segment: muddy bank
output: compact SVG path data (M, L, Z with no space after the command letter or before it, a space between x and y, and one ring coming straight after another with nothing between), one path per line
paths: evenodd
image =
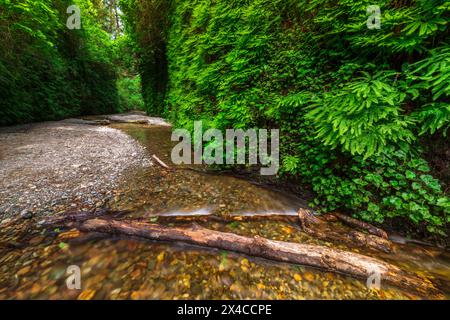
M121 178L126 171L150 166L152 163L145 152L145 148L127 135L119 130L103 126L95 126L80 122L76 123L67 121L50 122L10 127L0 129L0 221L20 215L25 218L38 214L48 212L54 212L67 207L84 210L90 210L104 205Z

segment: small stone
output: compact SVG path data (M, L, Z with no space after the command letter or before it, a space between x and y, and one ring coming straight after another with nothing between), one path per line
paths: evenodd
M40 286L36 283L34 283L30 291L32 292L30 293L34 295L38 293L42 290L41 286Z
M85 290L81 292L77 299L78 300L91 300L94 296L96 292L96 290Z
M23 219L30 219L32 217L32 213L29 211L25 209L26 210L21 211L20 216Z
M74 228L66 232L62 233L58 235L58 239L63 240L72 239L78 237L80 234L79 230Z
M244 258L241 260L241 265L245 266L246 267L250 267L250 265L248 259Z
M0 225L5 224L6 224L12 221L12 219L10 218L5 218L7 219L3 219L0 223ZM0 216L1 216L4 214L0 212ZM6 214L6 211L5 212Z
M29 267L31 266L27 266L23 268L18 271L17 274L19 276L21 276L29 272L31 268Z
M309 272L305 272L304 275L305 279L311 282L315 280L315 278L314 274L313 274Z
M35 236L37 237L33 237L29 242L29 244L33 245L37 245L39 244L45 239L44 236Z
M164 254L165 256L164 251L160 253L157 257L157 261L160 262L163 260L164 260Z

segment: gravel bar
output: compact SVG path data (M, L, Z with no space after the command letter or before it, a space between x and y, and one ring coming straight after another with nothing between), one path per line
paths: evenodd
M0 221L20 215L24 219L39 214L48 214L69 209L78 210L91 210L103 206L112 195L121 178L131 170L151 166L152 163L143 146L120 130L104 126L96 126L68 121L56 121L0 128Z

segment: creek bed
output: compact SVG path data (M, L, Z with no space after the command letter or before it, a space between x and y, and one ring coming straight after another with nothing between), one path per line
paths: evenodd
M0 230L0 243L10 243L10 248L0 248L0 299L239 299L419 299L416 295L381 284L381 290L368 289L364 281L307 267L278 263L225 251L183 245L79 233L75 230L40 230L35 228L34 219L27 219ZM165 170L155 165L142 168L122 179L106 206L114 210L130 210L129 218L137 218L172 225L183 225L195 222L211 229L251 236L258 235L271 239L325 245L347 249L370 255L374 253L317 240L301 232L292 214L306 203L296 196L265 188L235 177L193 171L187 169ZM433 279L444 292L449 293L450 259L448 252L439 249L408 245L396 247L396 254L375 254L380 258ZM155 154L171 167L170 152L173 144L170 140L170 127L135 124L114 124L113 127L124 131L145 146L149 155ZM68 290L66 284L66 268L71 265L78 265L81 270L81 290ZM227 222L202 219L207 216L226 217L259 213L258 219ZM271 219L270 215L275 212L286 214L285 218Z

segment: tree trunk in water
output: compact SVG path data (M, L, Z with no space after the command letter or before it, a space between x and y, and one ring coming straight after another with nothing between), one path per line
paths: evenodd
M323 246L294 243L272 240L260 237L248 237L208 229L195 225L191 227L168 227L156 224L140 222L94 219L83 222L79 227L80 230L88 232L98 232L134 236L154 240L183 242L208 247L233 251L278 261L306 265L363 279L367 279L376 272L380 274L381 283L385 283L405 289L427 298L443 298L442 294L437 290L429 280L418 275L407 273L395 266L377 259L358 254L337 249L333 249Z
M144 222L156 217L158 222L177 222L182 221L187 223L190 222L201 222L214 221L223 223L227 223L237 221L256 221L260 220L269 221L281 221L293 223L297 223L297 217L280 213L281 214L264 215L266 214L244 215L237 214L233 215L220 216L212 214L208 215L175 215L153 214L146 215L133 219L136 221ZM101 209L94 211L72 211L48 217L45 217L38 221L38 225L43 226L51 226L66 225L70 222L79 222L95 218L113 219L122 218L127 215L133 213L130 211L117 211L106 209ZM14 221L3 224L6 226L16 223Z
M94 211L72 211L57 215L45 218L37 222L40 227L55 226L59 226L68 225L71 223L77 223L98 217L107 218L118 218L130 213L129 211L113 211L106 209L102 209Z
M388 253L392 252L392 243L387 239L353 230L343 230L337 225L333 225L313 215L313 213L308 210L303 209L299 209L298 214L303 231L313 236L323 240L339 243L343 243L351 247L358 246L382 251Z
M371 234L385 239L389 239L387 233L383 230L372 225L368 223L358 220L346 215L338 213L333 213L333 215L346 224L350 225L349 226L364 230L365 230Z

